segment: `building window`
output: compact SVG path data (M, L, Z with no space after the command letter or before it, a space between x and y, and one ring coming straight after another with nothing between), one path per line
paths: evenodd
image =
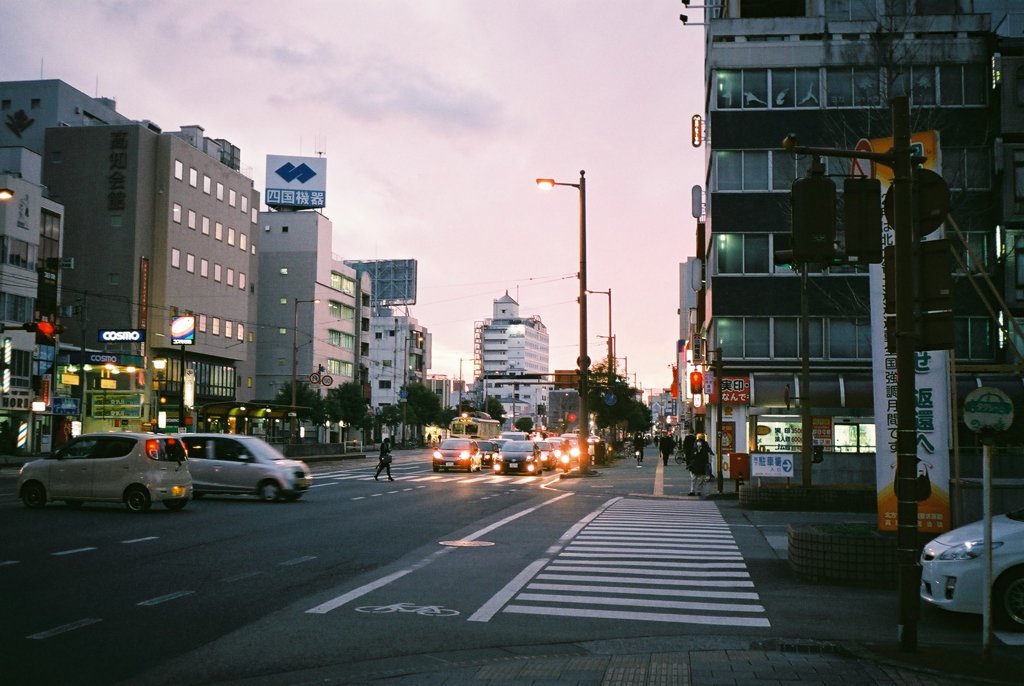
M189 273L195 273L195 255L187 252L186 257L186 271Z
M209 196L211 192L211 186L212 180L210 176L204 174L203 179L203 192Z
M992 170L990 149L980 147L965 147L943 146L942 158L943 176L951 189L958 189L989 190L991 186L991 180Z
M247 234L243 232L239 232L239 246L240 250L245 251L247 248Z
M760 109L768 107L767 70L758 69L748 70L723 70L716 72L717 96L717 109Z
M771 69L770 74L772 85L772 99L770 103L772 108L818 107L820 77L818 69Z
M968 106L985 105L987 101L986 92L988 82L985 66L980 64L952 65L939 65L940 105L963 105Z
M208 216L203 216L201 220L201 231L203 235L210 235L210 220Z
M235 229L230 227L229 226L227 234L227 241L228 245L235 246Z
M236 331L236 336L237 340L242 341L244 340L244 324L240 322L237 326Z
M343 277L342 282L341 291L347 295L354 296L356 291L356 283L354 279L347 277Z
M834 359L871 359L870 321L862 319L845 319L838 318L829 320L829 358Z
M216 199L223 202L224 196L224 187L221 182L217 182L216 187Z
M171 248L171 266L174 268L180 268L180 250L176 248Z
M189 229L195 230L197 225L197 216L195 211L190 209L187 214L187 224Z
M239 289L244 290L246 286L246 274L243 272L238 272L238 285Z
M172 222L180 224L182 220L182 206L177 203L172 203Z
M797 359L801 357L799 327L800 321L798 317L777 317L772 320L773 328L773 357L780 359ZM809 357L813 359L819 359L823 357L823 319L815 317L809 317L808 322L810 350Z
M280 327L282 328L279 328L279 334L281 335L285 335L289 333L288 329L284 327Z
M184 169L182 161L175 159L174 162L174 178L178 180L183 180L183 169Z
M208 320L207 315L203 314L198 314L198 330L202 333L206 333L208 326Z
M245 214L248 214L248 204L249 200L247 195L242 194L240 198L240 211Z
M219 241L223 241L223 224L220 222L215 222L214 238Z
M871 20L875 18L875 3L862 0L825 0L825 17L827 21Z
M220 336L220 318L216 317L212 317L211 330L211 334L215 336Z
M224 336L230 339L233 335L233 326L231 320L225 320L224 325Z
M720 191L734 191L767 190L769 186L769 156L767 151L753 150L724 150L715 152L714 163L716 179L715 190Z
M882 82L879 69L875 68L860 68L837 67L826 69L826 105L831 108L858 107L880 107L885 103L882 94Z
M227 268L226 281L227 286L234 286L234 268Z
M209 264L208 259L204 258L200 258L200 276L205 278L209 278Z
M993 323L989 317L954 317L955 356L959 359L990 359L994 358L993 333Z
M337 301L331 300L329 303L329 316L333 318L348 321L353 321L355 317L355 310L353 307Z
M218 263L214 263L214 280L218 283L222 281L222 266Z
M717 260L717 270L719 274L769 273L771 261L769 257L769 242L767 234L720 234L717 238L715 245Z
M196 188L198 183L198 173L197 169L190 167L189 178L189 184L192 188Z
M379 383L378 388L382 390L386 390L391 389L392 385L391 380L386 380L382 379L377 383Z
M983 231L964 231L963 235L966 242L966 247L960 241L954 242L954 248L959 254L961 259L971 273L976 274L983 269L988 272L988 267L992 262L992 247L993 237L991 233ZM959 265L954 265L955 271L960 272ZM981 265L977 264L980 259Z
M286 267L281 267L279 270L279 274L283 276L288 275L288 268Z
M228 194L228 198L229 198L228 202L229 206L234 207L236 206L236 191L232 189L229 189Z

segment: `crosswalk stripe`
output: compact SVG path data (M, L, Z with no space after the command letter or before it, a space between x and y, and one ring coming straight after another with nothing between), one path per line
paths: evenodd
M625 498L607 505L583 525L570 530L572 535L561 548L556 548L551 559L537 560L516 588L490 612L499 612L613 620L644 621L764 628L771 626L735 539L716 506L709 502L678 501L653 503Z

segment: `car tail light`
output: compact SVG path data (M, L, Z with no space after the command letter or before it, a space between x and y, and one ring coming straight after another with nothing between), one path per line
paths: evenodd
M147 439L145 445L145 451L146 457L152 460L159 460L160 452L160 444L158 440L154 439Z

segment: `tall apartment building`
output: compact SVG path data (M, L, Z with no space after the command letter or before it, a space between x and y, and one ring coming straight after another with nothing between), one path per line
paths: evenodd
M528 380L513 378L525 375L549 375L549 339L546 327L538 316L525 317L520 315L519 304L507 293L493 301L492 317L476 323L474 337L474 367L481 398L496 397L503 403L509 425L515 418L526 415L538 419L540 406L545 406L551 385L545 378Z
M369 369L371 350L371 307L372 285L368 274L358 272L332 253L333 225L327 217L317 211L272 211L260 213L261 250L258 263L261 285L258 301L260 329L256 368L256 395L269 402L282 389L290 386L294 370L297 384L307 384L312 373L329 376L334 387L347 383L359 383L368 399ZM329 387L315 383L314 388L323 396Z
M371 389L371 406L378 412L386 406L399 405L404 399L405 388L412 383L426 384L431 357L431 335L407 312L400 312L398 308L378 307L374 311L370 324L370 363L369 374ZM366 278L370 278L369 272L361 271Z
M790 248L790 188L796 178L805 176L812 159L782 150L781 140L795 133L801 145L852 150L862 138L882 146L892 134L890 100L894 95L908 95L914 134L938 133L928 153L951 189L951 215L967 241L952 243L964 266L955 268L953 297L958 400L980 383L1004 387L1021 400L1021 374L997 369L1022 361L1008 341L1017 337L1003 315L992 319L969 281L985 269L999 284L1016 320L1024 314L1022 204L1000 200L1019 193L1022 113L1019 44L1002 42L1007 54L994 61L995 25L1022 27L1020 17L993 16L979 8L1009 3L851 0L765 3L740 1L707 8L703 29L706 41L707 211L697 228L697 257L701 266L693 321L680 322L684 337L698 342L698 364L737 388L720 404L697 409L697 429L722 437L723 451L798 451L802 440L799 404L801 278L790 266L774 264L773 253ZM890 439L875 432L875 408L884 407L872 389L871 270L855 266L814 267L808 275L810 386L814 442L835 453L870 453ZM837 183L842 217L842 177L853 173L849 158L824 157L827 172ZM1012 121L1016 129L1000 131L1001 126ZM841 226L837 239L841 248L845 239Z

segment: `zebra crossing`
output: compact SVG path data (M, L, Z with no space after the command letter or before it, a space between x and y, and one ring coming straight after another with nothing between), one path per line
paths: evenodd
M657 501L625 498L615 501L576 532L553 558L537 560L470 620L487 622L499 609L504 613L765 628L770 626L739 549L717 507L708 501Z
M429 466L425 468L416 466L405 467L392 465L392 474L396 482L401 481L422 483L440 481L467 483L514 485L527 485L540 483L537 476L497 475L487 472L465 473L433 473ZM348 481L374 481L375 465L367 470L359 469L331 470L313 473L314 482L312 488L329 486Z

